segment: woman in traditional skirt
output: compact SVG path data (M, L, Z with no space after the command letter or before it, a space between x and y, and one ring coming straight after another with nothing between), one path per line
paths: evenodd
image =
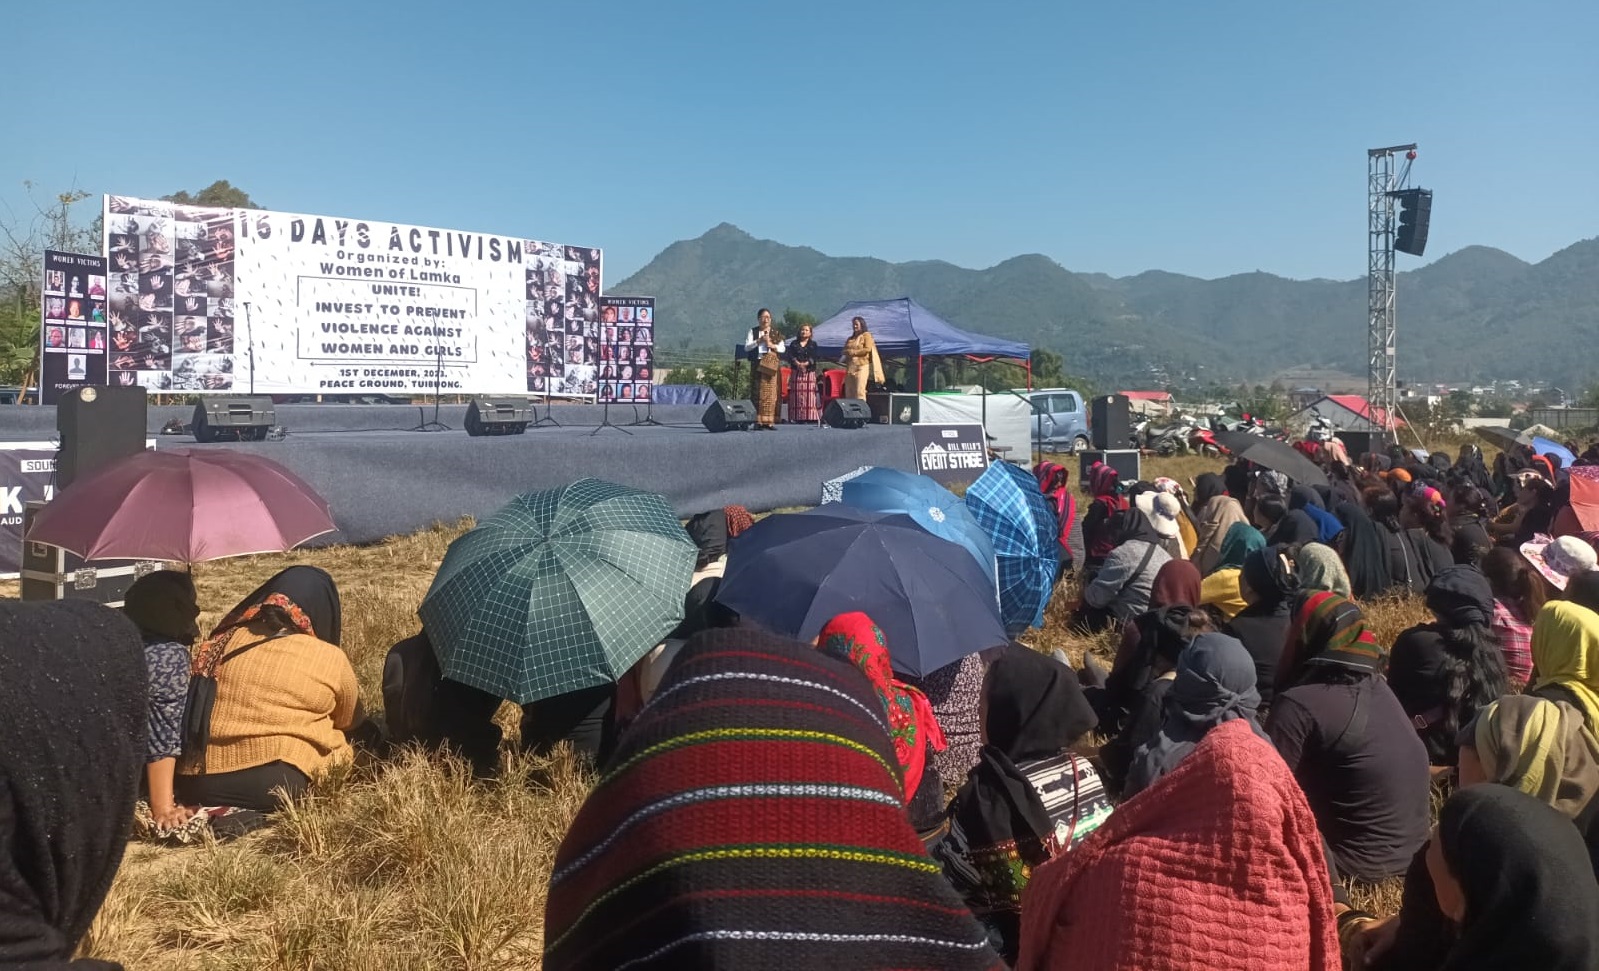
M816 345L812 338L812 328L809 324L800 326L798 339L788 342L786 356L790 367L788 405L788 421L798 423L812 423L820 420L816 363Z
M753 366L754 394L757 416L756 429L773 430L779 418L780 403L781 359L786 346L780 334L772 328L772 317L769 309L763 308L758 312L758 325L751 330L745 349L750 353Z
M884 381L882 366L875 344L863 317L857 316L852 319L852 335L845 343L842 361L847 369L844 397L865 400L869 379L880 384Z

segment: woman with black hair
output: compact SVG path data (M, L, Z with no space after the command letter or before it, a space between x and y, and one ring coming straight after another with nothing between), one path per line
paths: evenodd
M1402 873L1426 839L1430 810L1426 749L1411 730L1403 708L1382 676L1387 654L1366 627L1360 606L1333 593L1317 592L1301 597L1292 612L1292 635L1286 639L1277 695L1265 729L1304 791L1338 871L1372 882Z
M1426 603L1436 621L1408 629L1399 635L1394 645L1388 673L1389 683L1426 747L1431 765L1454 766L1458 756L1457 733L1479 710L1510 690L1503 655L1491 626L1495 611L1494 592L1486 576L1474 566L1454 566L1437 575L1426 590Z
M1398 496L1386 489L1367 492L1367 501L1371 517L1377 525L1385 546L1392 585L1422 595L1435 574L1454 564L1448 545L1439 545L1421 528L1405 525L1401 519L1402 505Z
M779 387L781 382L781 360L786 348L786 342L773 326L771 311L762 307L758 313L758 323L750 331L744 346L752 361L753 398L757 409L757 421L755 428L759 430L774 430L780 415Z
M1490 498L1481 488L1468 483L1463 483L1455 489L1451 504L1449 524L1453 534L1452 553L1457 564L1479 565L1482 557L1495 545L1489 531L1491 516Z
M1240 579L1240 594L1247 605L1224 627L1224 632L1242 642L1254 660L1257 672L1257 689L1263 705L1270 705L1277 677L1277 668L1291 624L1291 600L1300 588L1286 546L1271 546L1250 553L1244 558Z

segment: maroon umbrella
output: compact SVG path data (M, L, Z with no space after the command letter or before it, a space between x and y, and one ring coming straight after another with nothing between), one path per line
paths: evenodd
M75 483L46 505L36 518L26 540L60 547L88 559L151 559L192 563L234 556L286 551L309 539L336 530L328 506L304 481L274 461L252 454L221 449L148 450L112 463Z

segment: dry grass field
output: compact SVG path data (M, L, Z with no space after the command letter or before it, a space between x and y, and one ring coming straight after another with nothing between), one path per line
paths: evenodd
M590 783L568 758L542 761L508 757L508 770L494 782L472 782L463 767L412 752L384 765L361 765L328 783L273 827L234 843L173 849L134 844L84 948L85 956L115 960L140 971L406 971L426 969L528 969L540 966L545 886L556 848ZM416 631L416 609L450 541L470 524L464 522L366 547L344 547L207 564L195 570L207 626L264 579L289 564L306 563L326 568L339 583L344 603L344 646L354 662L369 709L380 708L379 673L388 646ZM1051 607L1046 627L1026 638L1037 649L1063 648L1075 659L1108 645L1066 633L1063 606ZM1395 602L1373 605L1371 615L1380 637L1388 639L1420 618L1420 606ZM1219 464L1195 457L1149 462L1145 475L1170 475L1184 481ZM1379 913L1396 910L1399 888L1392 884L1361 894ZM517 723L507 716L508 736L514 737Z

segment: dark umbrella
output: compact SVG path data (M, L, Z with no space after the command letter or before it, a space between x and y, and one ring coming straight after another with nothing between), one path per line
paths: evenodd
M327 504L304 481L277 463L254 454L223 449L152 449L112 462L66 489L39 513L26 539L65 549L88 559L150 559L193 563L235 556L286 551L316 536L336 531Z
M810 642L827 622L842 612L863 611L885 632L895 669L919 678L977 651L1007 642L994 597L993 580L961 546L926 533L908 515L877 513L832 503L803 513L769 516L734 541L716 599L742 617L772 631Z
M1217 440L1226 447L1237 457L1245 458L1254 463L1268 469L1279 472L1300 484L1315 486L1331 486L1325 472L1307 457L1286 443L1274 439L1238 431L1223 431L1216 434Z
M1483 426L1471 429L1478 435L1502 451L1512 451L1517 445L1530 444L1530 439L1521 433L1506 426Z
M663 497L588 477L558 489L521 495L451 545L418 611L446 677L521 704L615 681L681 621L698 550Z

